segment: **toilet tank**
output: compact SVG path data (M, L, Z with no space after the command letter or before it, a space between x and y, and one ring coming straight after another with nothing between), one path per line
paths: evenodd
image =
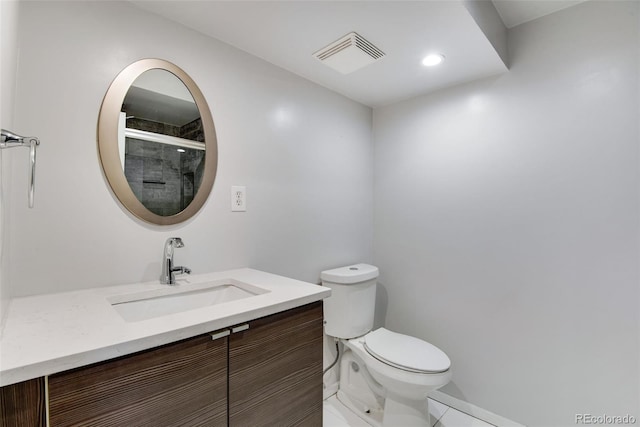
M357 264L321 272L322 285L332 289L331 296L324 300L324 308L325 330L326 334L333 337L347 339L361 336L372 330L374 317L376 286L376 280L379 274L377 267L365 264Z

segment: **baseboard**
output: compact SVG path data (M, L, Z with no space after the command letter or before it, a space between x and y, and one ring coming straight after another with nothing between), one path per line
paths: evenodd
M443 404L493 425L500 427L527 427L524 425L516 422L464 401L446 394L437 390L434 390L429 395L430 398Z

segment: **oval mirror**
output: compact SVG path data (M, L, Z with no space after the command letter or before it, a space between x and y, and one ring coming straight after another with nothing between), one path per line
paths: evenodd
M98 145L101 163L106 177L117 198L127 210L139 218L150 223L161 225L177 224L195 215L204 204L213 186L217 169L217 142L213 120L205 99L195 83L182 69L167 61L156 59L144 59L131 64L118 75L107 91L100 110L98 125Z

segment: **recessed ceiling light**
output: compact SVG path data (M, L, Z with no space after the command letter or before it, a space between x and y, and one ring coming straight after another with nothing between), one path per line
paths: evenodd
M422 60L422 64L425 66L434 66L440 64L444 59L444 55L440 54L431 54L427 56Z
M179 148L176 150L181 153L185 153L186 151L185 149Z

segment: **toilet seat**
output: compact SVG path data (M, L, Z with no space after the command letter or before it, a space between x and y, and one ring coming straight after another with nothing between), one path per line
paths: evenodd
M414 337L393 332L384 328L380 328L365 335L364 340L364 348L371 356L388 365L410 372L430 374L446 372L450 368L451 364L450 360L445 353L430 343Z

